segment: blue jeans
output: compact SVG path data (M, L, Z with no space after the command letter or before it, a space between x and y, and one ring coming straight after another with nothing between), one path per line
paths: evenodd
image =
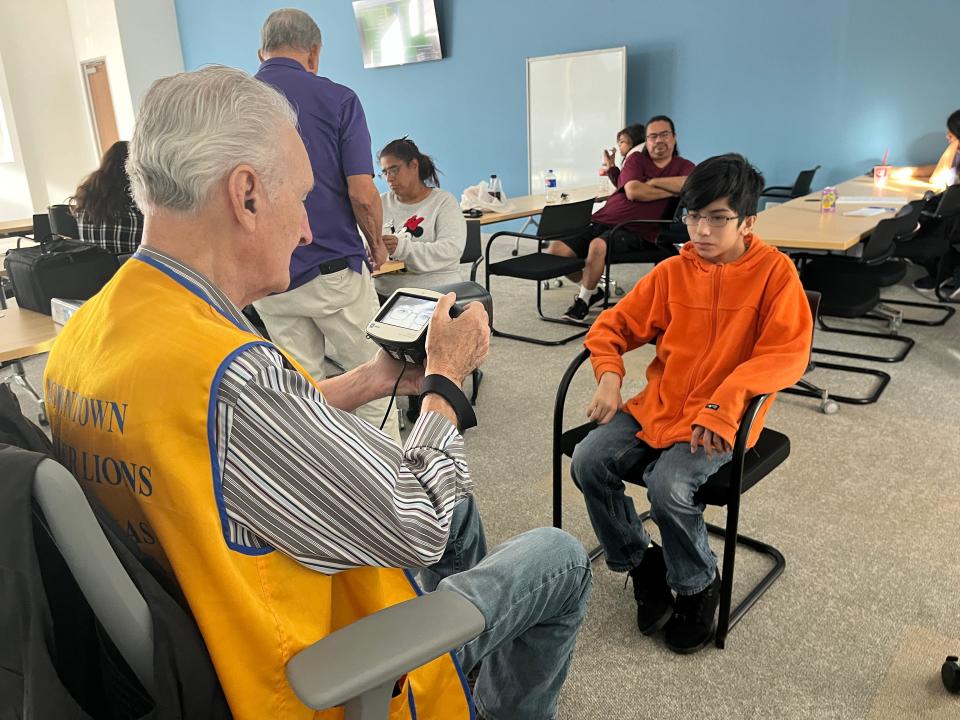
M653 449L636 437L641 427L630 414L620 410L608 424L599 426L577 445L573 454L572 471L574 481L584 496L589 517L602 546L607 564L614 571L625 572L639 565L651 539L637 515L632 498L625 493L624 478L642 474L651 506L651 516L660 529L669 585L676 593L687 595L700 592L714 580L716 573L716 558L708 544L708 535L703 518L704 506L693 501L695 492L705 481L732 457L730 453L708 457L701 446L692 454L688 443L678 443L666 449Z
M446 552L437 564L419 571L423 590L449 589L469 599L484 614L486 630L456 652L463 671L467 674L480 665L473 697L480 713L488 720L543 720L555 717L558 695L567 674L579 628L585 614L592 583L590 563L581 543L565 532L552 528L538 528L510 539L487 553L483 527L473 497L467 497L456 505Z

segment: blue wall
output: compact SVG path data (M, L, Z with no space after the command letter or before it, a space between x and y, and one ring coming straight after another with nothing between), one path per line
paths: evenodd
M956 62L960 11L959 0L805 0L799 2L748 0L437 0L445 59L439 62L364 70L350 0L309 0L296 5L313 15L324 35L320 73L355 89L364 104L375 151L389 140L409 133L442 169L441 184L455 193L495 172L503 178L507 195L526 195L525 57L626 45L628 49L628 120L644 122L649 115L664 113L675 118L681 152L695 162L724 151L742 151L766 174L768 184L791 184L798 170L822 164L815 186L836 182L865 171L889 148L892 164L934 162L943 150L946 116L960 105L960 87L950 66ZM191 70L208 63L224 63L256 72L260 25L272 9L290 2L231 2L227 0L176 0L185 67Z

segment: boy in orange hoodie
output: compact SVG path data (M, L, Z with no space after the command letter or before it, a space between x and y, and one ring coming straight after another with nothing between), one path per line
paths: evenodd
M693 653L710 642L715 632L720 580L715 557L709 546L702 505L693 502L695 491L729 459L742 412L753 396L789 387L804 374L810 352L812 317L796 270L790 259L752 234L763 177L741 155L729 154L707 159L690 174L681 193L690 240L677 256L660 263L617 304L600 314L586 338L598 386L586 414L600 425L575 448L571 472L585 499L588 513L610 569L632 575L639 629L647 636L665 627L665 644L678 653ZM645 389L624 404L620 393L624 374L623 353L656 341L656 356L647 368ZM624 489L624 478L641 472L664 546L652 542ZM760 433L769 400L761 410L748 441L751 447Z

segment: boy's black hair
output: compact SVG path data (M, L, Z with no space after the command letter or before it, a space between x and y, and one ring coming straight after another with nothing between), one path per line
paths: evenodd
M743 155L734 152L709 158L697 165L684 183L681 194L681 202L688 211L699 211L720 198L727 198L729 206L742 220L748 216L756 214L759 196L764 186L764 177Z

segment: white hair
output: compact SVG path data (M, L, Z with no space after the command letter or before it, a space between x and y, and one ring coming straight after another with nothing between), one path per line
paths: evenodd
M296 128L297 115L283 94L239 69L214 65L197 71L178 74L155 81L144 97L131 141L126 166L134 199L145 216L161 211L195 213L204 205L213 186L240 164L248 164L256 170L269 194L275 194L282 169L280 132L285 125Z
M287 48L303 52L309 52L316 46L320 46L322 42L320 29L307 13L297 9L289 8L275 10L269 15L261 30L261 50L266 53L271 53L283 48Z

